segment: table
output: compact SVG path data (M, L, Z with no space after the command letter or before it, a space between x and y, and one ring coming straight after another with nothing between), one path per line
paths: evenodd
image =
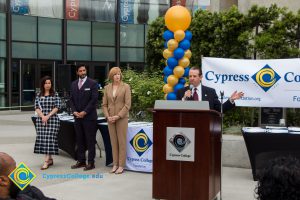
M258 177L261 170L265 167L269 160L280 156L284 156L291 155L296 157L300 159L300 134L282 133L269 133L259 132L251 133L243 131L242 132L245 142L247 149L252 169L253 179L257 180Z
M73 158L76 160L76 137L74 125L74 120L73 116L59 116L60 120L60 127L58 135L58 143L59 149L60 149L66 152ZM102 137L105 149L105 150L109 155L109 151L111 154L111 147L109 134L105 132L101 132L101 130L100 130ZM108 155L108 157L106 152L106 166L107 165L109 165L112 161L112 156ZM107 120L103 117L99 117L97 120L97 124L102 123L100 122L104 122ZM35 124L36 116L32 116L32 120L35 126ZM98 128L99 130L99 126L98 124Z
M152 153L153 131L153 124L145 122L131 122L128 124L127 139L127 147L126 168L133 171L152 172ZM73 158L76 160L76 137L74 125L74 120L73 116L59 116L60 120L60 129L58 135L58 145L60 149L66 152ZM103 140L105 151L106 162L106 166L110 165L113 161L112 153L112 149L110 139L107 122L104 117L97 119L97 126L101 134ZM32 116L32 120L35 125L36 116Z
M129 170L135 171L148 172L152 172L153 150L152 152L153 134L153 124L145 122L130 122L128 125L127 136L126 164L125 168ZM98 124L100 132L105 136L109 136L108 127L107 122ZM109 161L111 162L106 164L112 163L112 152L110 143L108 144L110 145L106 150L105 148L106 154L106 158L107 162Z

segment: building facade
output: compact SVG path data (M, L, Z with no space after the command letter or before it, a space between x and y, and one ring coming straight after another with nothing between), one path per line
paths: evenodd
M46 0L0 0L0 109L19 109L24 110L32 107L35 95L40 88L39 84L40 78L46 75L53 77L56 90L61 93L68 92L71 81L77 78L74 65L83 63L88 65L88 75L103 86L110 66L130 66L131 68L142 69L145 64L145 47L148 24L158 17L163 15L170 6L170 0Z

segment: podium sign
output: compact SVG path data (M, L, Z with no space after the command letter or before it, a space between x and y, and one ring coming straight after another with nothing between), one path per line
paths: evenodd
M190 161L194 162L195 146L195 128L172 127L171 127L167 127L166 152L166 160L186 161Z

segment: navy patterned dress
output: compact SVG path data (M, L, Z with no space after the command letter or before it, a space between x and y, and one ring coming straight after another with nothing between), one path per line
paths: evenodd
M47 124L48 125L43 125L40 117L37 117L36 124L36 129L37 133L34 150L34 153L41 154L58 155L58 133L60 125L59 117L55 114L48 119ZM57 93L56 92L54 96L41 96L37 95L35 101L35 109L39 108L43 113L44 115L48 115L52 110L53 108L57 108L59 109L61 105L61 101Z

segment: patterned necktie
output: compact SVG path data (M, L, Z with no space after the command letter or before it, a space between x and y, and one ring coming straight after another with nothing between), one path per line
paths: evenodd
M194 101L198 101L199 100L197 90L197 88L194 88L193 99Z
M83 84L83 79L80 79L78 87L79 89L80 90Z

